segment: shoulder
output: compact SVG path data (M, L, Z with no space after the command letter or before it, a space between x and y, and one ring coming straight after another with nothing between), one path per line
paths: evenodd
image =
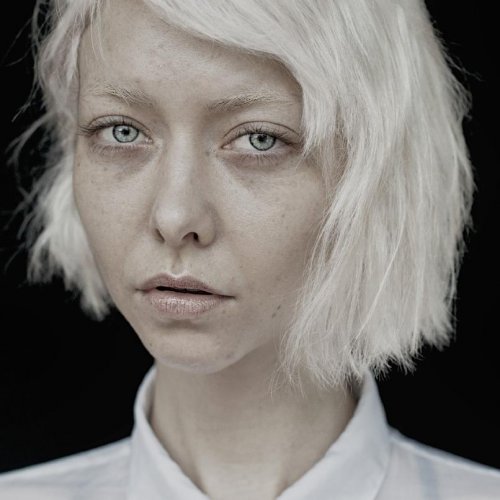
M391 458L386 483L391 484L391 490L404 494L407 500L414 499L492 500L500 498L500 470L484 465L420 443L401 434L396 429L391 429Z
M86 451L38 464L0 474L0 499L5 500L69 500L77 497L91 500L95 497L112 499L121 498L127 479L130 450L130 436L118 441Z

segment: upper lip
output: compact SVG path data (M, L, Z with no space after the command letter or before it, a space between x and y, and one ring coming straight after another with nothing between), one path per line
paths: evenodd
M147 291L154 289L160 286L163 287L183 289L190 289L204 291L216 295L225 296L222 292L209 286L203 282L189 275L177 276L178 277L165 273L161 273L147 280L140 285L140 290Z

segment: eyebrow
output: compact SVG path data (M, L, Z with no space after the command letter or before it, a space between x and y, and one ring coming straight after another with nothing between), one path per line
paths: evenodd
M97 83L90 86L87 92L89 96L98 97L110 97L118 99L129 105L142 105L148 107L155 107L155 103L148 95L138 88L127 88L107 83Z
M290 105L297 104L297 99L299 96L295 95L295 100L292 96L288 97L278 92L264 89L263 90L249 91L236 95L227 97L222 99L210 102L206 105L206 109L213 112L224 113L252 105L261 104L269 104Z
M291 94L283 95L283 93L267 89L260 89L258 90L250 90L209 102L204 107L206 111L222 114L253 105L262 104L275 104L288 106L296 104L298 99L300 103L301 96L297 94ZM128 105L136 105L155 108L157 104L155 101L139 88L127 88L107 83L98 83L91 86L88 91L88 95L99 97L111 97L123 101Z

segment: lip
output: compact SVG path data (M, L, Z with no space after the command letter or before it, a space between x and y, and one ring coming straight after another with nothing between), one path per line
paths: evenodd
M163 287L185 289L194 289L207 292L216 296L229 297L222 292L193 277L189 275L179 276L178 277L165 273L161 273L147 280L140 285L139 289L144 292L150 292L155 290L159 287ZM178 295L186 295L198 297L205 297L207 296L186 293L172 292ZM161 293L167 293L166 291Z
M233 297L226 295L222 292L191 276L187 275L176 277L166 273L162 273L151 278L142 283L139 287L141 301L145 303L148 308L152 307L155 312L173 319L188 319L197 317L219 306ZM189 289L207 292L211 295L157 289L159 287Z
M162 291L154 288L142 292L141 297L146 304L162 316L166 316L173 319L188 319L197 317L213 309L230 300L232 297L217 295L204 295L170 291Z

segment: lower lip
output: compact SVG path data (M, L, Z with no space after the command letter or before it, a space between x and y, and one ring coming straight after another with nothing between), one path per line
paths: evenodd
M154 289L142 292L143 297L159 312L175 319L184 319L197 317L208 311L213 309L227 301L230 297L211 294L209 295L197 294L169 291L162 291Z

